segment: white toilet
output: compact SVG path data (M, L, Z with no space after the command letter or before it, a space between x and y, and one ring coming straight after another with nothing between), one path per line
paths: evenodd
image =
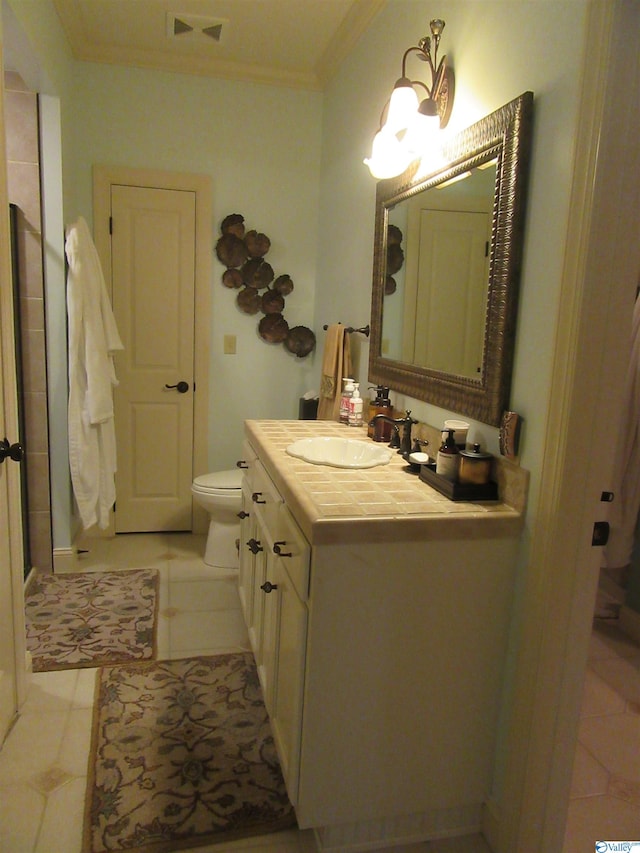
M210 521L204 558L204 562L208 565L221 568L238 569L238 552L236 542L240 534L240 520L238 516L242 506L241 489L243 471L238 469L206 474L195 478L192 484L192 493L196 502L209 513Z

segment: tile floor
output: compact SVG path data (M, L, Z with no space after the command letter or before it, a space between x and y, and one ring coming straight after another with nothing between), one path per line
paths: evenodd
M0 754L0 852L5 853L80 853L81 833L95 673L94 669L33 674L27 701ZM640 838L640 650L608 627L594 634L573 787L566 843L563 853L581 853L593 850L593 838ZM235 574L210 569L203 562L204 538L185 534L137 534L85 541L88 553L79 556L79 571L156 566L160 572L160 599L158 633L158 657L165 659L249 649L238 597ZM290 831L223 845L194 848L192 853L226 853L249 850L255 853L313 853L315 846L311 832ZM489 849L479 836L393 848L386 853L489 853Z
M596 840L617 840L640 841L640 648L617 629L614 621L595 620L591 643L574 767L570 802L563 853L586 853L594 850Z

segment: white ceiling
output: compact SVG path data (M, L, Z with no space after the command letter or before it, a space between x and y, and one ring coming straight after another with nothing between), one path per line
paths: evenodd
M79 60L140 67L266 83L297 88L322 89L386 0L53 0L75 57Z

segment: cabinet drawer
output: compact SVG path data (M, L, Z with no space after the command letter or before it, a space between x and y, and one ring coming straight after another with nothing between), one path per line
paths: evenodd
M251 491L251 500L257 518L261 519L267 530L271 532L276 531L280 508L283 504L283 500L268 474L260 462L256 460L250 469L251 475L249 482Z
M284 504L280 508L277 527L277 535L273 544L273 551L278 556L288 575L301 601L307 601L309 596L309 581L310 547L304 535L300 530L293 517Z
M253 489L253 482L255 478L255 469L257 461L257 455L251 444L246 440L244 440L242 446L242 454L237 463L237 467L241 468L244 472L244 483L249 485Z

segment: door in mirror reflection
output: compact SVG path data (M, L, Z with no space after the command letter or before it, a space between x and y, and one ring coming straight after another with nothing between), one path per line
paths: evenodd
M464 180L439 185L405 200L388 211L388 224L398 229L404 240L405 266L394 274L395 291L384 297L383 341L387 345L386 357L444 373L478 379L482 374L485 322L490 274L490 254L492 218L496 170L494 161L464 174Z

